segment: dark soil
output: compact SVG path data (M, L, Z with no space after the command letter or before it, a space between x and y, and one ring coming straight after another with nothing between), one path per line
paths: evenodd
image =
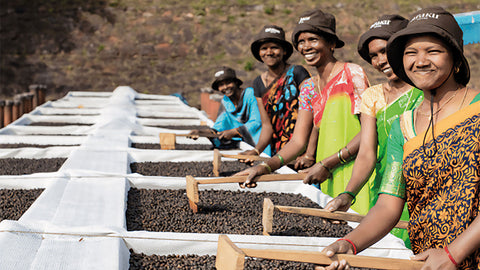
M191 175L195 177L214 177L212 161L202 161L196 162L193 161L189 162L143 162L139 163L135 162L130 164L130 166L132 173L138 173L147 176L161 176L184 177L188 175ZM220 168L220 176L230 176L251 166L235 161L222 161Z
M146 256L148 255L133 253L131 250L130 263L130 270L149 269L177 269L198 270L203 269L207 270L216 269L215 264L216 256L205 255L201 256L195 255L168 255L164 256L156 255ZM274 260L246 258L245 263L245 269L300 269L298 270L307 269L314 269L314 264Z
M43 191L43 189L0 189L0 221L4 220L18 220L28 209Z
M53 172L58 171L63 164L66 160L66 158L53 158L37 159L15 158L5 158L0 160L0 175L19 175L36 173L45 172Z
M66 126L70 125L83 126L90 126L94 124L88 123L77 123L59 122L33 122L28 125L33 126Z
M60 146L79 146L79 144L67 145L61 145L47 144L43 145L35 144L17 143L19 144L0 144L0 148L20 148L29 147L40 148L44 148Z
M167 232L202 233L238 234L261 235L263 230L262 221L263 202L264 198L270 198L274 204L291 206L320 208L320 206L304 196L298 194L266 192L259 193L238 191L210 190L200 191L199 212L195 214L189 207L188 200L184 190L155 190L137 189L131 188L128 194L126 217L127 229L131 231L141 230ZM316 217L275 212L274 215L272 235L308 236L325 237L342 237L353 229L346 224L334 224L324 219Z
M175 150L212 150L213 146L211 145L197 144L175 144ZM157 150L161 149L161 145L158 143L159 144L143 143L132 143L131 146L132 148L145 149L153 149Z

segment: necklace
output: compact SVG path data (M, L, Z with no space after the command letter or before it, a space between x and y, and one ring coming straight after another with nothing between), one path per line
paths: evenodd
M446 102L437 108L438 109L431 114L432 115L424 113L417 110L417 113L421 115L428 116L432 117L440 112L444 107L446 105L456 96L459 91L457 90Z
M326 85L325 86L327 85L332 78L332 75L334 75L334 72L336 68L338 62L337 60L334 64L334 65L330 71L326 81ZM320 74L317 75L318 92L319 94L322 91L323 87L321 88Z

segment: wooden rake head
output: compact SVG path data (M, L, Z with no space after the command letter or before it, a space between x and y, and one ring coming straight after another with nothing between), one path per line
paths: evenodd
M220 235L218 241L216 260L215 265L216 269L221 270L243 270L244 268L245 257L245 253L239 248L225 235Z
M187 197L189 201L189 205L193 212L196 213L198 212L198 207L197 203L199 202L199 198L198 183L196 179L192 176L187 174L186 179L186 191Z

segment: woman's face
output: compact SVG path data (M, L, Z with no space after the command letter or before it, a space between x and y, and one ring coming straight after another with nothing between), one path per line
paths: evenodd
M282 46L274 42L267 42L263 44L262 44L259 49L259 55L263 62L269 67L276 66L283 62L284 56L286 55L286 51L284 50Z
M406 74L417 87L423 90L430 90L435 89L443 85L449 78L453 80L453 70L454 62L453 55L447 46L439 39L433 36L421 36L410 38L406 44L403 56L403 63Z
M297 42L298 42L297 49L303 56L305 60L308 65L317 67L326 64L329 59L331 59L335 45L327 42L324 38L319 35L313 33L307 32L303 32L299 34Z
M386 51L387 40L381 39L374 39L369 42L368 47L369 51L369 55L371 59L371 63L374 68L380 72L386 75L389 81L398 79L398 78L393 71L388 62Z
M218 84L218 91L222 92L225 96L230 97L232 97L237 90L239 90L239 88L235 82L235 81L228 79L226 80L220 81Z

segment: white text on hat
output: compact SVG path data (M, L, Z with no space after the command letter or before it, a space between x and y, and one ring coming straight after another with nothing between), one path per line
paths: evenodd
M412 22L418 20L434 19L438 19L439 17L439 15L435 13L422 13L417 15L409 21L411 21Z
M311 19L310 15L309 17L301 17L299 20L298 24L301 24L305 22L306 21L310 20Z
M275 28L267 28L266 27L265 32L276 34L280 34L281 33L280 30L279 30Z
M215 73L215 77L219 77L224 74L224 71L222 70L220 71L219 71Z
M371 29L375 28L379 28L383 26L389 25L391 22L391 20L381 20L383 21L378 21L371 25L370 28Z

